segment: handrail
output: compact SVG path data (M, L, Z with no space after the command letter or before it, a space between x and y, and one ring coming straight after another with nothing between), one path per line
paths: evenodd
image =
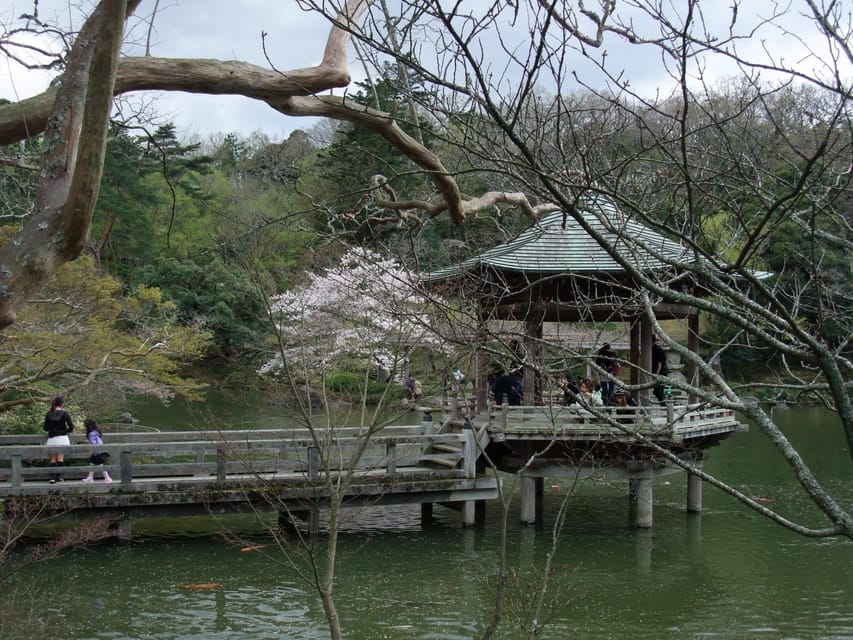
M696 428L700 423L734 425L738 424L731 409L694 404L669 405L655 405L620 407L610 406L590 408L579 405L532 405L512 406L505 405L489 407L490 430L500 432L535 430L544 428L617 433L623 430L608 423L608 418L617 422L622 427L631 426L633 430L652 431L659 434L672 435Z
M190 475L188 482L198 482L199 474L213 476L219 484L228 478L253 473L284 473L316 478L318 474L310 473L324 467L309 464L326 458L326 468L336 473L346 469L341 453L361 445L363 440L357 435L335 438L325 443L303 436L292 438L268 438L269 430L257 432L232 432L242 435L241 439L181 440L145 442L123 442L95 445L89 443L55 446L40 444L20 444L0 447L0 463L8 462L9 466L0 469L0 494L4 493L4 486L18 491L28 478L42 479L58 470L45 465L50 454L63 454L69 460L88 458L94 451L110 453L111 463L102 467L83 465L62 468L63 473L103 470L118 471L118 487L127 488L137 479L159 477L172 480ZM468 435L453 433L424 435L419 424L416 428L400 428L396 434L380 432L371 436L368 446L352 470L357 473L381 471L389 475L400 474L405 467L411 472L427 473L427 469L416 467L426 442L452 444L465 450ZM430 469L429 473L443 475L459 475L459 470L438 471ZM151 435L170 437L183 432L161 433ZM41 465L27 467L24 463L40 460ZM461 467L467 469L476 462L470 461ZM326 445L334 451L334 455L323 454L328 451ZM430 454L433 461L444 454ZM181 457L191 457L193 461L180 461Z
M223 430L205 430L138 432L115 432L111 431L104 433L110 442L163 442L227 440L268 439L302 437L311 438L311 430L304 427L288 427L279 429ZM0 434L0 447L18 444L43 444L47 434ZM359 434L368 434L368 429L357 427L336 427L328 431L321 428L312 430L318 435L331 435L335 437L354 437ZM419 433L422 425L391 425L374 432L371 438L379 434ZM85 433L73 432L69 436L74 441L85 444L86 440Z
M178 455L220 448L224 445L233 448L237 445L245 445L246 451L259 451L269 449L278 449L285 443L290 446L305 447L318 445L314 439L302 437L258 440L202 440L190 441L182 440L145 443L116 443L93 445L88 443L67 445L13 445L0 448L0 460L8 459L14 455L32 454L32 459L42 458L54 453L76 458L88 457L93 451L113 453L120 453L132 446L132 454L149 454ZM420 444L425 440L423 435L401 435L399 436L371 436L370 444ZM458 442L465 439L463 434L449 432L431 434L429 438L435 441ZM341 443L355 443L359 440L351 438L335 438L333 446L340 447Z

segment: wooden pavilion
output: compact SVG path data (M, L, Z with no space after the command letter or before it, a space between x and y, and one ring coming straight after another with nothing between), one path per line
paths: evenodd
M630 385L651 384L652 324L642 300L642 290L629 270L635 269L674 289L698 289L690 274L672 267L669 261L689 264L693 258L685 248L642 225L626 218L612 202L600 196L584 198L581 223L561 212L551 213L510 241L492 248L466 261L429 274L425 279L428 284L446 294L477 297L480 317L485 321L514 321L524 325L525 352L535 363L542 363L543 323L624 323L630 327L628 367ZM686 319L688 326L687 348L695 352L698 347L698 310L689 306L660 301L651 305L656 320ZM486 406L488 391L484 361L478 366L477 403L480 410ZM534 404L535 366L525 369L525 404ZM647 388L640 396L641 404L651 404L650 393ZM618 253L627 264L621 264L611 256L611 251ZM685 372L687 380L695 380L695 371ZM609 252L602 243L613 248Z
M522 473L522 521L535 521L536 501L544 477L606 471L629 479L637 526L651 526L652 478L682 470L660 456L659 446L680 459L700 466L708 448L742 428L731 413L696 404L685 394L677 394L662 407L652 396L651 388L661 380L652 373L653 320L687 319L687 348L695 352L698 347L698 309L665 301L637 283L639 273L673 292L703 290L683 265L690 265L695 256L681 245L624 216L610 200L596 195L582 199L580 221L561 212L551 213L513 239L465 261L429 274L424 282L443 295L477 299L483 344L494 336L488 325L516 323L524 344L524 394L523 407L493 407L489 403L488 357L479 352L476 369L476 425L489 432L488 452L502 470ZM627 383L639 390L639 407L615 419L610 408L559 407L539 394L541 372L546 369L542 330L545 323L623 324L628 326ZM701 482L693 473L688 484L688 510L701 511ZM556 445L529 467L525 461L556 437ZM699 384L696 370L684 371L686 380Z

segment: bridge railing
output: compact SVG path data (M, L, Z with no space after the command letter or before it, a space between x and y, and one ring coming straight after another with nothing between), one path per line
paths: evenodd
M552 434L556 431L568 435L592 434L598 436L604 434L619 436L628 431L677 439L687 436L694 436L708 430L742 430L732 410L698 405L680 404L618 407L612 406L598 407L593 410L579 405L510 406L506 405L490 407L489 418L492 432L541 432Z
M164 430L140 431L120 431L121 424L114 424L102 434L109 444L132 442L143 443L192 441L202 442L211 441L232 441L307 438L311 438L311 430L303 427L289 427L277 429L223 429L170 431ZM0 447L18 445L43 445L46 439L46 434L14 434L0 436ZM368 433L367 428L353 427L335 427L326 431L321 428L313 429L314 433L330 435L343 438L352 438L362 436ZM374 432L377 435L416 435L422 432L422 425L391 425ZM74 431L69 436L73 444L88 444L84 432Z
M436 460L453 454L432 453L423 455L430 444L443 443L466 452L472 458L445 470L430 469L428 473L473 477L475 451L466 444L470 434L424 434L422 425L388 428L368 436L363 430L351 428L333 429L316 440L297 430L285 430L291 435L282 438L280 430L109 434L109 443L104 445L74 444L67 446L46 446L42 436L0 436L0 495L19 492L26 483L45 481L50 474L61 470L67 481L72 481L71 474L79 474L106 469L114 476L114 486L129 488L140 482L216 483L256 476L292 476L294 481L315 480L325 471L336 473L350 470L360 475L379 474L426 473L426 469L418 466L426 459ZM67 462L85 461L82 465L66 466L60 469L46 466L50 454L63 454ZM110 453L110 464L101 467L85 464L91 454L97 452ZM36 437L39 444L28 444Z

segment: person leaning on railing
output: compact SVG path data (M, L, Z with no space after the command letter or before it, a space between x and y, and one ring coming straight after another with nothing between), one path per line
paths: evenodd
M604 405L600 392L596 392L594 384L590 378L584 378L580 384L580 391L578 395L579 401L582 406L591 407L600 407Z

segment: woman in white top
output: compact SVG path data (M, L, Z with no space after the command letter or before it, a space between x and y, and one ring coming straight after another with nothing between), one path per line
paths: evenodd
M589 407L600 407L604 405L600 393L595 392L594 384L590 378L585 378L580 382L579 400L582 405Z

